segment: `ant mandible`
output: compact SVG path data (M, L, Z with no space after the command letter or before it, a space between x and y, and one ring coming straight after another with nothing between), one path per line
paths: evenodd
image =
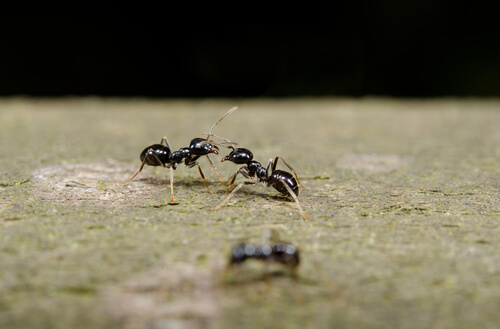
M226 193L226 198L218 205L211 210L216 210L225 205L229 200L239 189L245 185L253 185L261 183L265 186L269 186L274 188L282 194L288 196L292 197L296 204L300 213L306 220L310 220L301 207L298 199L299 185L305 188L300 182L296 172L282 157L278 156L274 159L270 159L265 169L259 162L253 160L253 155L251 151L245 148L235 148L226 144L237 144L229 142L226 138L222 138L226 143L213 143L224 147L232 148L232 152L223 158L220 162L229 161L238 164L243 164L224 184L230 183ZM238 173L249 179L257 177L257 181L246 181L241 183L228 195L230 189L233 185ZM294 175L286 171L276 169L279 159L281 159L288 168L292 171Z
M218 154L218 147L212 144L209 139L214 128L227 116L236 110L238 107L233 107L220 118L211 128L207 138L195 138L191 140L189 147L181 148L177 151L173 152L171 147L166 137L162 137L160 144L154 144L145 148L140 154L140 159L142 163L138 171L129 179L120 184L125 184L133 180L142 170L144 165L153 166L162 166L170 169L171 204L174 204L173 179L173 170L176 170L179 163L183 162L189 168L197 167L198 172L203 180L208 191L212 193L208 186L208 184L197 160L202 156L206 156L219 178L224 179L219 173L209 154Z

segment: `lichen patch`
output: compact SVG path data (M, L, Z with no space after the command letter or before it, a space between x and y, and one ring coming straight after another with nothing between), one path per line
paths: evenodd
M129 205L130 206L142 204L144 200L153 198L159 191L169 187L163 179L155 180L139 177L126 184L121 184L121 182L131 177L137 168L133 166L120 164L111 160L100 163L78 164L65 164L48 166L37 169L33 174L31 181L33 185L32 194L42 200L73 204L86 204L104 206ZM159 187L159 180L164 186Z

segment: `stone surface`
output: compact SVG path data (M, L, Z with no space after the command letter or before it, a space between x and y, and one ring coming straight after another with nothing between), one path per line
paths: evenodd
M0 327L37 328L277 328L497 328L500 324L500 128L499 101L449 99L421 101L379 99L187 100L107 99L90 98L40 99L0 99ZM146 167L136 179L125 185L118 184L132 176L140 166L139 152L166 136L174 150L188 146L190 140L209 130L212 124L234 104L240 107L217 126L214 132L252 150L256 160L264 165L278 154L294 167L306 189L301 189L299 199L311 222L303 221L294 203L262 185L242 187L226 206L215 212L209 209L220 202L225 190L206 159L199 160L213 194L208 193L196 170L181 165L174 173L175 205L169 204L170 190L168 169ZM225 270L231 246L243 241L261 243L263 234L271 230L273 239L292 243L301 251L301 264L295 279L281 266L251 262L238 269ZM239 167L219 160L230 151L221 148L221 155L213 157L221 173L227 178Z

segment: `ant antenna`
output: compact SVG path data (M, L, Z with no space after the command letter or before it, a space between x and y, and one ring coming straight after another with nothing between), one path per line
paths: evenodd
M212 135L214 136L212 133L213 130L218 124L220 122L227 116L239 108L236 106L234 106L227 112L215 123L214 123L210 129L208 134L206 134L207 136L207 141ZM226 140L226 142L228 142L230 141L223 138L220 139ZM216 137L221 138L218 136L216 136Z
M208 141L209 137L211 136L215 137L224 141L223 143L218 143L219 145L224 146L224 144L230 144L239 146L241 145L235 142L231 142L229 139L210 133L202 133L201 135L207 136L207 141L202 143L207 144L218 144L212 141Z
M239 146L241 145L235 142L232 142L224 138L220 138L227 141L219 143L211 140L206 140L198 144L203 145L209 144L212 145L219 146L227 148L235 149L234 146L240 147ZM218 137L220 136L213 135L211 136ZM207 134L203 133L202 135L209 135Z

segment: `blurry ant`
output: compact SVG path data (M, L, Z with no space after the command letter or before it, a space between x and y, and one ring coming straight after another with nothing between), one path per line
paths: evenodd
M259 162L253 160L253 155L251 151L245 148L235 148L229 144L236 144L224 138L220 138L226 142L213 144L224 146L232 149L232 152L221 160L221 162L230 161L236 164L243 164L224 184L230 183L226 192L224 201L211 210L216 210L225 205L234 194L244 185L254 185L260 183L266 186L270 186L274 188L282 194L293 198L301 214L306 220L310 220L301 207L298 199L299 185L305 188L300 182L296 172L282 157L277 156L274 160L270 159L265 169ZM246 181L241 183L228 195L230 188L234 185L234 181L239 173L248 179L257 177L257 181ZM293 173L295 177L290 173L285 171L276 169L279 159L281 159L284 163ZM213 135L219 138L219 136Z
M202 156L206 156L219 178L224 179L219 173L209 154L218 154L218 147L212 144L209 139L213 130L217 125L222 120L238 108L234 107L227 112L212 126L206 139L202 138L195 138L191 140L189 147L181 148L177 151L173 152L171 147L166 137L162 137L160 144L154 144L145 148L140 154L140 159L142 163L138 171L129 179L120 184L126 184L135 178L142 170L144 165L153 166L162 166L170 169L171 200L170 204L174 204L173 179L173 172L182 161L188 168L192 168L196 166L201 178L202 178L208 191L212 193L208 186L208 184L197 160Z
M266 225L262 231L262 243L260 246L248 243L241 243L233 247L228 265L228 269L234 266L239 266L248 259L254 259L269 262L281 263L290 269L294 273L300 262L299 253L297 249L292 245L282 241L280 238L280 232L284 229L282 225Z
M228 267L239 266L248 259L255 259L270 262L282 263L294 272L300 263L299 252L293 245L284 243L278 243L271 246L270 245L258 246L247 243L242 243L233 247L229 261Z

